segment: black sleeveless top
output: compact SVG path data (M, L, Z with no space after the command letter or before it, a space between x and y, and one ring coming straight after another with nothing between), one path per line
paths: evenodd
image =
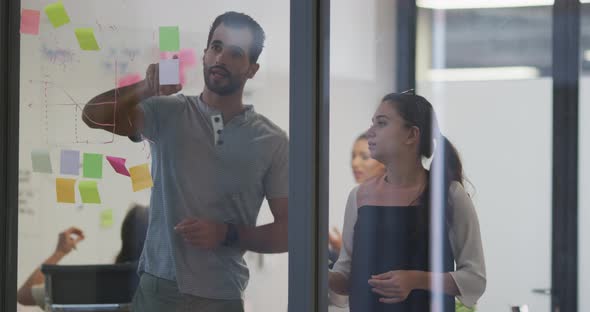
M353 248L351 265L349 302L351 312L430 312L431 292L423 290L413 290L404 302L389 304L378 302L381 296L372 291L372 286L367 283L371 276L394 270L410 270L431 271L429 258L428 233L420 233L416 231L418 212L424 206L387 207L383 206L363 206L358 209L358 217L354 227ZM454 259L448 235L444 235L443 242L443 272L454 271ZM455 310L454 296L443 295L443 311L450 312ZM449 232L445 223L445 233Z

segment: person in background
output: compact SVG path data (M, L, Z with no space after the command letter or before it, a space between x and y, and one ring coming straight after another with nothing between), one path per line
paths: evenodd
M351 155L351 168L356 183L360 184L375 176L382 175L385 171L385 166L371 157L368 144L368 138L366 134L361 134L354 142ZM342 243L342 237L337 227L334 227L329 234L329 268L332 268L333 264L337 261L340 251ZM338 307L346 307L348 304L348 297L340 295L330 291L328 292L329 300L329 304Z
M361 134L354 142L351 155L351 167L356 184L360 184L373 177L378 175L382 175L385 171L385 166L371 157L368 144L368 139L366 134ZM339 255L342 243L342 237L338 228L334 226L329 234L329 248L330 246L329 258L332 263L335 263Z
M148 210L146 206L134 205L127 213L124 219L121 229L121 236L122 246L118 254L115 259L115 264L131 262L137 262L141 254L146 235L148 222ZM35 270L18 290L17 295L17 302L26 306L32 306L36 305L43 308L45 291L44 286L45 279L43 274L40 270L41 264ZM82 230L76 227L70 227L58 235L58 240L56 248L52 255L45 260L42 264L57 264L67 255L73 250L75 250L78 243L84 240L85 236Z

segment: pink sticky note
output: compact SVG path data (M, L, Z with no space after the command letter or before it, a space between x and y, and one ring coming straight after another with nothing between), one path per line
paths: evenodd
M138 82L142 80L142 76L141 75L137 73L132 73L134 74L129 74L120 78L118 82L118 87L120 88L131 85Z
M122 175L129 176L131 175L125 166L126 159L117 157L110 156L106 156L106 157L108 161L116 172Z
M23 9L21 13L21 22L20 29L21 33L25 34L38 35L39 31L40 17L40 11Z
M196 54L194 49L190 49L186 48L187 49L181 49L179 56L181 67L184 66L190 67L196 64Z
M168 59L172 59L174 55L177 55L177 52L160 52L160 60Z
M194 50L192 49L182 49L179 54L180 79L180 83L183 85L186 84L186 80L187 70L192 67L196 65L196 54Z

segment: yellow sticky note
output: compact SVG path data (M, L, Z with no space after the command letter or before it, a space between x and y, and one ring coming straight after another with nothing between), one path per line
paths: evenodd
M151 188L153 185L153 181L149 169L148 164L143 164L129 168L130 175L131 177L133 190L134 192L148 188Z
M80 192L81 198L83 203L100 204L101 203L100 196L98 191L97 182L98 181L80 181L78 187Z
M103 210L100 214L100 226L103 228L110 228L112 227L114 222L113 217L113 210L111 209L105 209L107 210Z
M70 21L69 17L62 2L60 1L45 6L44 10L53 26L56 28L69 23Z
M75 34L76 36L81 49L83 50L90 51L96 51L100 50L100 49L97 42L92 28L76 28L75 30Z
M76 179L60 178L56 178L56 184L57 202L64 203L75 203L75 185Z

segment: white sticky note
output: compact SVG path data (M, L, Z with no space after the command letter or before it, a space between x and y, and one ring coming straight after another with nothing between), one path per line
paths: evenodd
M168 59L164 60L160 60L159 67L159 79L160 85L175 85L180 83L179 59Z

